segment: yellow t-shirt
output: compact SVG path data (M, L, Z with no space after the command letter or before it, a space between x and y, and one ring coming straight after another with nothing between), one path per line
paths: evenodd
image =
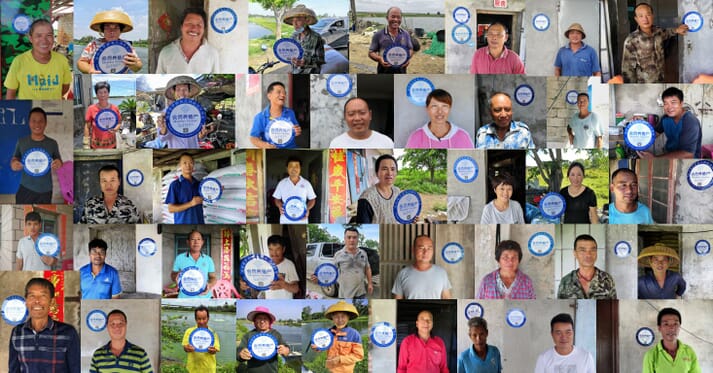
M8 89L17 90L17 99L58 100L62 98L62 86L71 84L72 76L67 58L61 54L52 51L50 61L46 64L42 64L36 61L32 56L31 51L27 51L15 57L11 65L3 85Z
M216 372L217 367L216 356L215 354L211 354L207 352L189 352L187 355L186 369L191 373L205 373ZM195 327L188 328L184 334L182 344L184 346L189 344L188 340L190 335L198 326L193 326ZM220 344L218 335L212 328L208 328L213 334L215 339L213 346L220 352Z

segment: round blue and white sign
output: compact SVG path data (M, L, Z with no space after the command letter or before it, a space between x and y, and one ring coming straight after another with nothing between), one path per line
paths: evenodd
M624 129L624 139L627 146L635 150L640 151L648 149L655 142L655 133L654 128L650 125L648 121L642 120L634 120Z
M629 242L625 241L620 241L615 244L613 249L616 256L620 258L625 258L629 256L631 252L631 246Z
M425 107L427 97L435 88L432 82L428 79L424 77L418 77L409 81L406 87L406 94L409 101L413 104L417 106Z
M4 300L0 309L3 319L8 325L15 326L24 323L29 315L25 300L22 296L16 295L11 295Z
M524 106L528 106L534 101L535 95L534 89L530 85L526 84L522 84L517 87L514 92L514 96L515 100L519 105Z
M60 242L58 238L54 234L50 233L41 233L35 243L35 248L37 253L41 256L57 256L60 251Z
M108 319L106 313L99 309L94 309L87 314L86 319L86 324L89 329L94 332L101 332L106 328Z
M506 317L506 321L508 325L514 328L519 328L523 326L526 322L526 316L525 311L519 308L513 308L507 311Z
M554 192L550 192L545 195L540 201L539 206L540 211L543 216L549 219L554 219L558 218L564 214L566 207L566 203L564 197L558 193Z
M95 123L98 129L102 131L107 131L112 129L116 127L119 123L119 118L118 114L114 111L110 109L102 109L96 114L95 119Z
M139 254L145 257L150 257L156 254L157 250L157 246L155 241L151 238L144 238L138 242L137 249Z
M410 59L410 55L409 50L402 46L397 44L393 44L385 49L383 53L383 57L384 61L392 65L392 67L397 68L404 64Z
M453 11L452 16L453 14L453 19L456 23L460 24L464 24L468 22L469 21L471 16L470 12L468 8L461 6L457 6Z
M463 246L456 242L449 242L444 245L441 252L443 260L450 264L455 264L463 260L464 256L464 250Z
M25 172L30 176L36 177L43 176L49 172L51 168L52 158L50 154L43 148L31 148L23 154L22 161Z
M122 40L114 40L103 44L96 52L93 58L95 69L106 74L120 74L124 73L128 70L128 66L124 64L124 58L127 54L132 52L132 47L126 42Z
M283 204L283 208L285 216L288 220L297 222L303 220L307 213L307 206L300 196L291 196L285 200Z
M221 197L223 191L223 187L218 179L211 177L206 177L200 182L199 187L199 194L206 202L211 203L218 201Z
M189 345L193 346L196 352L207 352L209 347L211 347L214 343L215 338L213 334L209 329L200 327L193 330L190 334L188 339Z
M390 323L386 322L378 322L373 325L371 329L370 338L373 343L378 347L387 347L391 345L395 342L396 338L396 330Z
M136 169L131 169L126 175L126 180L128 185L133 187L137 187L141 185L142 184L144 180L144 176L143 174L140 170Z
M464 24L460 24L453 27L452 31L452 35L453 40L458 44L466 44L471 40L472 36L472 31L468 25Z
M166 110L166 120L167 128L173 135L184 138L189 138L199 134L206 120L206 113L202 106L196 101L192 99L184 98L172 103Z
M554 246L554 239L549 233L545 232L537 232L531 236L528 242L528 249L530 253L536 256L545 256L551 253Z
M276 58L285 63L291 64L292 59L302 59L304 51L302 47L299 42L293 39L289 38L281 38L274 43L273 47L273 51Z
M189 296L195 296L199 295L205 291L207 286L207 279L201 270L196 266L188 266L181 271L178 278L178 287L183 293Z
M347 74L331 74L327 79L326 84L326 88L329 94L335 97L341 98L346 96L350 94L352 89L353 85L351 77Z
M316 350L320 351L324 351L329 349L333 343L334 339L334 335L328 329L324 328L320 328L313 330L311 337L311 344L315 346Z
M576 105L579 93L577 90L571 90L567 92L566 97L566 102L571 105Z
M278 269L270 257L260 254L252 254L241 259L240 266L240 277L252 288L259 291L269 290L271 283L278 279Z
M404 190L395 198L393 209L394 216L398 223L403 224L411 224L420 213L422 204L420 196L415 190Z
M235 28L237 24L238 18L236 14L231 8L225 7L221 7L214 11L211 16L210 21L212 29L216 32L222 34L226 34L230 32Z
M466 183L470 183L476 180L478 175L479 169L478 165L474 158L469 156L460 156L454 163L453 169L454 175L459 182Z
M470 302L465 308L465 317L469 320L474 317L483 317L484 313L484 308L479 303L475 302Z
M277 354L278 342L276 338L272 334L268 333L259 333L251 337L248 343L248 349L252 356L254 358L258 360L268 360L272 358Z
M290 122L282 118L276 118L269 123L266 128L266 135L268 142L274 145L278 148L284 148L291 142L295 135L294 125Z
M550 26L550 20L548 16L546 14L542 13L537 13L539 14L534 15L532 21L533 28L538 31L546 31Z
M636 340L639 345L646 347L651 346L655 340L655 336L653 330L647 327L642 327L637 330L636 335Z
M682 23L689 27L689 32L697 32L703 27L704 21L702 14L696 11L690 11L685 13L682 19Z
M702 239L697 241L694 247L695 252L700 256L708 255L711 251L711 245L709 241L705 240Z
M713 184L713 163L709 160L698 160L689 167L687 174L687 179L690 186L696 190L702 191L710 188Z
M328 263L322 263L316 267L315 272L319 286L330 286L337 282L338 276L338 268L334 264Z
M23 14L19 14L14 17L12 24L12 28L15 33L23 35L28 33L30 29L31 24L33 23L32 19L28 16Z

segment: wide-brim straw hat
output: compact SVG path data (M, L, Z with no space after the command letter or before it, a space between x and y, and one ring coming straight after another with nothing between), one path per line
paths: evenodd
M247 318L250 321L254 321L254 319L257 315L262 314L267 314L270 319L270 324L275 323L273 322L277 319L276 318L270 311L267 307L262 306L258 306L252 311L248 313Z
M175 100L175 85L189 85L189 93L188 97L192 98L199 94L201 90L200 85L196 81L196 80L189 76L182 75L173 78L168 82L164 93L165 97L171 100Z
M644 248L638 257L638 263L643 266L650 266L649 260L645 259L654 256L665 256L669 257L670 266L674 267L677 266L680 261L678 253L672 248L668 247L661 243L656 243L655 245Z
M331 315L336 312L344 312L348 314L350 319L358 318L359 314L355 306L342 300L341 300L336 303L331 305L327 310L325 314L325 318L331 319Z
M300 16L306 17L306 25L312 25L317 23L317 18L315 12L311 9L302 4L300 4L295 7L291 9L286 12L283 18L283 22L292 26L293 22L293 18Z
M92 20L90 24L91 29L97 32L101 32L101 24L108 23L114 23L119 24L124 26L121 32L124 33L131 31L133 29L133 25L131 19L126 13L119 10L113 9L115 10L103 11L96 13Z
M565 32L564 35L567 39L570 31L574 30L578 31L582 33L582 39L584 39L586 38L586 34L581 24L579 23L572 23Z

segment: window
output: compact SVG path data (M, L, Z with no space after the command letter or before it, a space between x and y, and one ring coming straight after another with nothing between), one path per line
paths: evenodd
M182 253L186 253L189 249L187 241L188 239L188 233L182 233L180 234L175 234L174 244L175 246L175 254L176 256ZM203 233L203 237L204 243L201 252L206 255L211 256L211 238L210 234Z

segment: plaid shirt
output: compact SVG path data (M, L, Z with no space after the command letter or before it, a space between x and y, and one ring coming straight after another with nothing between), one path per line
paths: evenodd
M509 297L507 296L500 291L498 286L499 280L499 269L486 275L482 280L476 299L536 299L535 291L531 279L521 271L517 270L515 280L511 285Z
M494 123L489 124L479 128L476 135L476 141L475 148L498 149L522 149L535 148L530 131L527 124L517 121L511 121L510 129L506 134L504 139L501 143L496 132L496 127Z
M9 347L9 373L15 373L19 372L26 373L76 373L80 372L80 344L77 332L71 325L49 319L45 328L39 332L35 332L32 328L30 319L25 323L17 326L12 330Z

